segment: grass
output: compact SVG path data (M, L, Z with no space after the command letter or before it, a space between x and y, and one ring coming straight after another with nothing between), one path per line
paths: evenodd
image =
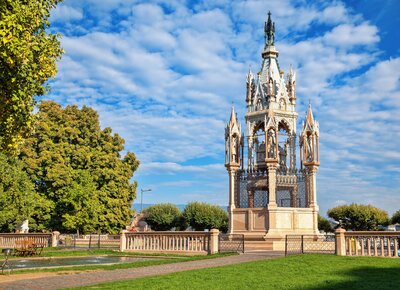
M157 253L159 254L137 253L123 253L110 250L103 250L99 249L90 251L86 250L62 251L57 250L53 251L48 250L42 253L42 257L66 257L87 256L110 255L116 255L143 256L154 257L154 259L149 260L114 264L110 265L99 265L77 266L47 268L36 269L18 270L13 270L11 274L34 273L77 271L106 270L111 270L133 268L164 264L168 264L187 261L190 261L216 258L235 254L233 253L222 253L209 256L210 255L185 256L173 254L165 254ZM158 256L161 259L157 259ZM22 257L28 259L27 257Z
M400 259L364 257L343 257L332 255L323 255L311 254L309 255L300 255L281 258L206 269L195 270L159 276L100 284L84 288L105 289L228 289L376 289L400 289Z

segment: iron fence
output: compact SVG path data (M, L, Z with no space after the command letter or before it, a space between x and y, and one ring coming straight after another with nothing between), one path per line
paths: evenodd
M335 254L336 246L336 240L334 234L326 234L324 235L287 235L285 241L285 255L299 254L312 253L331 254Z
M59 240L58 247L71 248L104 249L119 248L120 240L120 235L106 235L96 234L84 235L62 234Z
M219 234L218 241L218 246L219 252L237 252L244 253L244 235L242 234Z

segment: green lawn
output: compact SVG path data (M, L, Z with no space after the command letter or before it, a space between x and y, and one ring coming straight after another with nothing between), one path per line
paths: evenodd
M147 278L101 284L85 288L108 289L231 289L375 289L400 289L400 259L359 257L341 257L333 255L313 255L300 255L228 266L189 271Z

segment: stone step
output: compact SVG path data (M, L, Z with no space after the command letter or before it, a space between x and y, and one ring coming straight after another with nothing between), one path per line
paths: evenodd
M260 250L273 250L273 243L269 241L262 241L246 240L245 243L245 251Z

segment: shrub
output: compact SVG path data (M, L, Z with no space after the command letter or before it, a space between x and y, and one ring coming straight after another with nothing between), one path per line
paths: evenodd
M341 224L342 227L347 230L362 231L366 231L375 230L379 229L379 226L383 226L387 225L389 220L387 212L381 209L375 207L371 205L363 205L354 203L350 205L344 205L333 208L328 211L328 216Z
M397 211L393 214L393 215L391 219L391 224L400 224L400 210L399 210Z
M159 204L151 206L144 210L145 218L146 222L150 225L153 230L160 231L170 230L175 227L179 226L181 218L181 213L175 204L165 203L163 204Z
M318 228L320 231L324 231L326 233L332 232L334 231L332 226L328 220L328 219L325 218L319 215L318 216Z
M205 203L195 202L190 202L185 208L183 212L183 218L187 225L191 226L193 229L197 230L214 229L212 228L218 229L223 232L226 232L228 227L228 217L227 212L217 205L213 205Z

